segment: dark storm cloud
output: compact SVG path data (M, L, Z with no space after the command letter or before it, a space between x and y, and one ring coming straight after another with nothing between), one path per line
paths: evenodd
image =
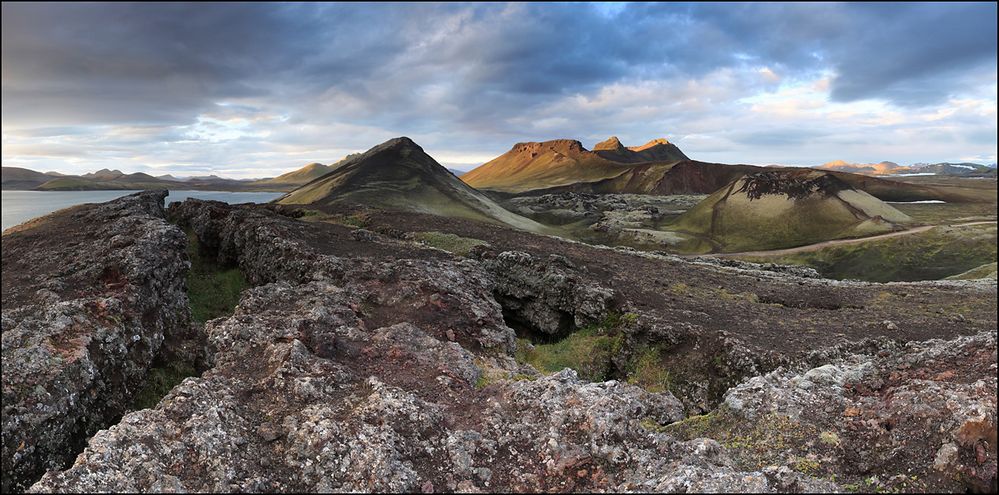
M959 77L961 71L978 67L995 74L997 43L996 3L960 4L955 3L944 5L922 4L849 5L850 17L869 20L864 28L854 29L851 36L828 48L840 74L832 86L832 98L843 101L877 97L888 99L898 104L915 105L936 102L968 83Z
M645 3L621 5L551 4L2 4L3 126L25 148L34 140L83 135L102 132L101 139L136 147L144 138L156 143L138 151L149 154L183 147L186 160L196 161L198 142L205 144L205 161L234 152L220 141L237 139L243 148L259 142L258 157L337 138L339 147L316 148L325 153L369 146L383 135L412 134L451 144L449 150L500 151L519 140L587 136L599 131L645 134L687 127L690 134L717 134L722 142L702 142L717 150L730 144L789 147L830 130L799 130L794 122L726 134L724 117L743 111L739 100L775 90L781 82L810 81L829 76L827 92L836 103L877 99L899 108L944 104L951 96L973 93L996 83L996 4L811 4ZM106 138L109 125L128 128ZM136 131L141 127L165 129L152 134ZM652 115L658 107L670 114Z
M294 67L297 60L320 49L298 35L318 29L321 21L313 16L301 15L297 7L254 4L194 5L174 4L3 4L3 78L4 120L45 120L51 113L66 121L89 123L129 121L187 121L193 118L192 112L210 103L213 99L264 94L266 90L256 83Z
M381 96L388 107L405 103L412 87L441 79L451 79L453 97L478 117L504 115L513 103L529 105L553 95L579 93L622 78L696 77L720 67L751 63L784 67L791 74L831 67L838 73L831 90L835 99L885 98L903 104L940 100L954 88L953 71L996 62L996 4L941 5L733 4L636 4L610 15L579 4L509 6L494 4L481 5L107 4L3 4L4 120L42 118L49 110L71 121L184 121L212 100L311 91L332 86L373 101ZM433 50L413 50L424 43Z

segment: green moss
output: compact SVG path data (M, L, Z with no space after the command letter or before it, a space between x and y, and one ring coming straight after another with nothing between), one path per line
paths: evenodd
M800 457L795 460L792 468L796 471L806 474L813 474L819 470L820 464L817 460L805 457Z
M828 431L826 432L822 432L819 437L822 443L828 445L838 445L840 442L839 436L834 432Z
M232 314L239 301L242 290L249 286L241 271L237 268L226 268L219 266L217 262L202 253L198 239L192 232L188 232L188 253L191 263L191 268L187 280L188 294L192 315L195 321L203 323L211 319Z
M596 328L588 328L577 332L556 343L536 345L532 348L519 341L517 356L519 362L528 364L545 373L553 373L568 368L575 369L581 378L591 381L604 381L611 378L611 359L620 336L607 335Z
M484 371L477 380L475 384L475 388L479 389L483 388L487 386L494 381L487 375Z
M413 234L414 240L428 246L443 250L461 256L467 256L475 246L489 244L484 241L477 239L463 237L449 233L433 231L429 232L418 232Z
M712 430L717 421L717 414L713 412L702 415L691 416L668 426L665 430L686 439L691 439L703 437Z
M566 368L574 369L581 378L590 381L605 381L613 378L614 367L612 361L613 357L619 353L623 345L623 336L620 331L623 326L631 324L638 318L636 314L611 312L600 322L582 329L557 342L544 344L531 344L527 339L519 339L515 358L519 363L529 364L543 373L554 373Z
M686 295L690 294L690 287L684 283L679 282L673 284L669 287L669 291L674 294L679 295Z
M172 363L165 366L152 368L148 370L144 387L133 397L132 409L137 410L155 407L162 398L174 387L186 378L197 374L195 369L188 365L180 363Z
M704 437L715 439L731 452L735 459L747 469L759 469L767 465L786 464L799 471L814 475L821 466L805 453L798 450L820 434L815 429L786 416L775 413L758 417L756 421L748 423L722 408L711 413L700 416L694 416L668 426L666 431L680 440L688 440Z
M667 426L662 425L658 423L658 422L651 418L644 418L639 423L641 427L647 430L652 431L658 433L662 433L667 431Z
M986 278L997 279L997 265L996 261L991 263L988 263L959 274L947 277L948 280L970 280Z

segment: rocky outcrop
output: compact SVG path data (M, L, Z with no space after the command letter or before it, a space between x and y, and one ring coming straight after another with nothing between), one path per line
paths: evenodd
M524 237L518 250L471 230L490 245L465 257L416 245L402 233L370 224L370 230L290 219L293 211L191 200L171 207L169 217L198 236L200 245L224 265L238 266L255 286L244 291L232 315L208 321L204 329L208 369L174 387L154 408L126 413L116 424L95 434L70 468L49 470L31 492L128 491L604 491L753 492L840 491L862 478L892 479L924 464L916 432L900 423L912 416L915 427L930 429L933 459L957 468L921 478L920 491L965 486L942 478L974 468L974 479L985 480L994 461L995 399L979 392L994 385L995 357L995 333L951 342L909 343L887 338L796 355L774 344L751 346L746 328L767 317L810 314L815 323L860 310L839 308L870 293L858 283L854 294L830 283L762 269L696 264L648 253L628 254L633 262L656 259L655 283L641 288L670 295L656 300L626 285L640 279L619 269L621 250L588 248L611 264L580 263L570 244L538 254L537 246L550 238ZM611 380L591 384L567 366L541 373L522 358L516 332L553 344L554 353L580 350L569 345L576 337L609 340ZM836 303L820 309L791 303L790 296ZM891 318L906 326L894 306L865 313ZM578 336L570 332L607 319L609 313L624 323L591 327ZM910 284L907 304L935 287ZM967 325L980 333L985 316L968 311ZM910 465L886 461L894 451L917 459ZM740 317L717 320L713 303ZM675 273L693 274L714 281L708 286ZM994 288L960 293L994 298ZM860 464L844 460L855 454L866 463L862 475ZM878 426L883 418L895 418L892 429ZM857 416L844 415L846 405L861 409ZM9 347L4 313L4 359ZM962 426L983 417L985 427ZM588 359L566 352L559 359ZM641 370L658 380L650 387ZM681 263L687 272L667 271Z
M815 469L867 480L867 489L913 491L934 490L996 492L996 334L992 332L950 341L937 340L884 346L872 354L853 354L804 372L784 369L753 378L727 393L722 414L733 416L740 425L764 423L777 416L787 423L784 428L816 435L818 442L791 443L785 452L768 452L767 463L795 462L793 458L817 460ZM767 434L759 442L764 443L777 439Z
M622 487L646 463L663 456L669 437L648 431L652 425L665 425L682 418L680 402L667 393L652 393L619 382L582 383L571 370L532 381L502 381L482 387L480 357L457 343L435 337L411 322L367 329L361 305L362 291L314 281L302 284L273 283L249 290L232 317L209 322L206 329L216 364L200 378L188 378L152 409L127 414L118 425L96 435L71 470L48 473L32 491L174 490L179 491L369 491L613 489ZM493 367L518 368L510 358L491 359ZM731 470L731 466L719 465L712 469Z
M64 469L82 449L86 438L121 416L129 407L132 397L144 382L146 371L163 349L164 340L171 340L173 357L183 359L196 350L182 344L193 338L184 280L188 267L184 232L164 220L163 202L167 192L137 193L105 204L85 205L60 212L8 231L3 237L3 303L2 324L3 346L3 492L18 490L37 480L46 469Z
M184 202L171 204L169 211L170 219L181 226L192 230L199 240L200 245L215 256L218 263L224 266L238 266L250 282L256 285L280 280L302 282L313 280L341 279L344 271L343 262L334 257L322 257L289 234L287 225L282 218L245 208L235 208L221 202L191 199Z
M527 253L509 251L485 262L486 269L493 273L495 280L494 292L503 307L507 321L529 332L560 338L583 326L596 322L610 310L613 294L611 290L587 283L573 274L576 269L564 256L552 255L546 260L540 260Z

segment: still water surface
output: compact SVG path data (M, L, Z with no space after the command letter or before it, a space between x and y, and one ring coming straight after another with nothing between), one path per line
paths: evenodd
M4 190L2 194L2 230L61 209L80 204L104 202L139 191L10 191ZM166 200L167 204L192 198L215 200L230 203L245 203L249 202L262 203L270 201L282 195L280 192L238 192L185 190L175 191L171 190Z

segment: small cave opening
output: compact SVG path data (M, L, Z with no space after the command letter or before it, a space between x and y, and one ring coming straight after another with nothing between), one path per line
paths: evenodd
M536 320L538 312L531 310L529 301L496 294L495 298L500 304L504 321L508 327L514 330L518 338L526 339L533 344L553 344L561 341L568 337L577 330L573 316L567 312L555 309L546 310L549 329L543 329ZM534 313L535 317L531 317L528 313ZM555 331L551 332L550 327L554 327Z

